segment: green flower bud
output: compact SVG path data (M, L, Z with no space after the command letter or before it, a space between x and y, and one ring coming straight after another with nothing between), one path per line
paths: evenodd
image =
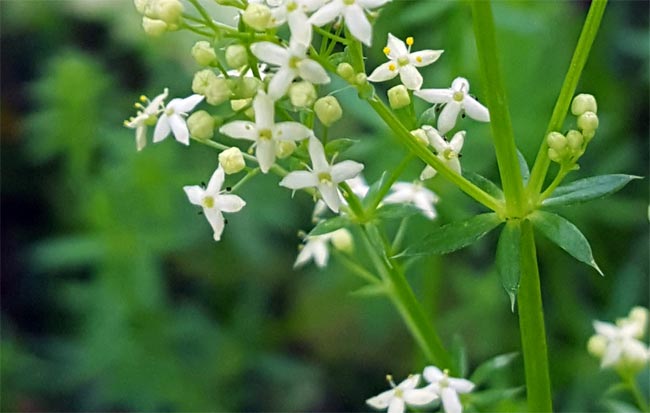
M636 306L630 311L629 315L629 319L634 322L638 324L641 328L641 335L636 338L641 338L645 333L648 321L649 314L648 309L640 306Z
M253 98L257 93L258 89L262 86L262 82L258 79L253 77L232 77L228 80L228 84L233 98L238 99L246 99Z
M138 13L143 14L145 13L147 4L149 0L133 0L135 7L138 12Z
M231 98L231 93L230 89L228 85L228 81L224 78L218 77L214 77L210 82L207 88L205 89L204 94L206 98L206 102L211 105L218 105Z
M342 117L342 109L337 99L333 96L326 96L317 100L314 105L314 110L318 118L322 124L328 127L337 121Z
M245 168L246 164L242 153L240 149L236 147L232 147L226 150L225 150L219 154L218 159L226 174L233 174L239 172Z
M590 112L597 113L597 104L596 100L594 96L589 94L580 94L575 96L572 102L571 109L572 115L579 116L586 112Z
M288 92L288 95L293 106L300 108L308 108L312 106L318 97L315 87L310 82L304 81L299 81L301 82L296 82L291 85Z
M178 23L181 17L184 8L180 0L150 0L149 2L151 5L154 17L163 21L169 24L173 24Z
M559 163L561 163L563 159L561 155L555 149L551 148L549 148L548 151L548 156L550 160Z
M142 26L146 34L153 37L157 37L165 33L168 29L168 24L161 20L153 19L147 17L143 17L142 22Z
M354 245L353 238L351 234L346 228L341 228L331 233L331 242L334 247L338 250L349 254L353 253L354 249Z
M227 46L225 53L225 57L227 65L232 68L237 69L241 68L248 63L248 56L247 51L245 46L237 44Z
M405 107L409 105L411 101L409 93L407 89L404 85L398 85L388 90L388 95L389 103L392 109L399 109Z
M293 141L285 140L281 140L276 142L275 150L276 158L283 159L288 157L294 152L296 148L296 143Z
M604 336L600 335L592 335L588 341L587 346L588 352L594 356L600 358L604 355L607 347L607 340Z
M353 67L349 63L343 62L338 65L336 70L338 75L345 80L349 82L351 82L355 74L355 71Z
M263 31L267 29L271 26L272 18L272 14L270 8L265 5L256 3L253 3L248 5L242 16L243 21L249 26L258 31Z
M208 69L204 69L195 73L192 84L192 91L197 94L205 95L205 92L209 86L214 80L218 78L216 74L212 70Z
M578 127L584 131L594 131L598 128L599 124L599 120L597 115L594 112L588 111L582 114L578 117L577 122Z
M587 143L595 136L595 130L584 130L583 129L582 134L585 139Z
M568 143L567 138L559 132L552 132L547 135L547 145L559 153L563 151L567 147Z
M354 78L354 83L359 86L362 86L368 83L367 79L367 75L364 73L357 73Z
M409 132L416 137L421 144L425 146L429 145L429 141L428 137L423 129L418 128Z
M200 110L193 113L188 117L187 122L188 128L191 135L197 138L202 139L211 139L214 134L215 125L215 121L213 117L207 112L203 110Z
M241 110L245 107L251 103L251 99L234 99L230 101L231 105L231 109L236 112Z
M208 66L216 60L216 53L208 41L198 41L192 48L191 53L193 57L198 64L202 66Z
M584 138L582 134L578 131L574 130L570 130L566 135L566 139L568 143L569 148L573 151L581 150L583 146L584 142Z

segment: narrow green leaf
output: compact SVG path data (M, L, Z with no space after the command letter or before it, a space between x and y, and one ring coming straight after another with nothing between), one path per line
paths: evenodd
M325 150L326 154L330 155L334 155L336 153L342 153L348 149L359 141L357 140L346 138L339 138L341 139L330 140L325 146Z
M511 309L514 313L514 307L518 291L521 272L520 263L521 235L520 220L507 221L500 235L497 247L496 258L496 264L498 273L503 287L510 298L511 305Z
M465 377L467 374L468 364L467 355L467 351L466 346L463 339L459 334L455 334L452 340L452 344L451 351L452 362L459 377Z
M526 160L522 153L518 150L517 151L517 155L522 178L524 185L526 185L527 184L530 177L530 172L527 161Z
M474 393L472 395L471 403L481 409L481 411L488 409L488 410L496 404L505 400L514 401L516 398L524 393L525 387L523 386L512 388L492 389Z
M549 212L539 210L530 215L530 220L537 229L553 242L563 249L568 253L578 260L591 266L595 269L602 275L604 275L594 260L589 242L587 240L577 227L563 217Z
M390 175L386 171L381 175L380 179L373 183L369 188L367 193L362 202L363 206L367 208L369 206L377 203L377 198L381 192L380 189L384 186L388 184L389 177Z
M374 284L366 285L360 288L349 293L351 296L366 297L372 297L386 294L388 290L384 284L378 283L380 284Z
M490 195L491 195L497 199L503 200L504 198L503 192L500 187L490 180L477 173L468 171L463 171L463 176L471 182Z
M435 254L444 254L458 250L475 242L499 225L502 221L496 213L484 213L462 221L453 222L433 229L433 231L421 241L410 247L397 256L415 256Z
M511 353L501 354L489 359L478 366L470 377L469 380L478 386L487 382L487 381L501 370L510 365L519 355L516 351Z
M606 411L614 413L641 413L641 411L635 406L626 402L621 401L612 399L607 399L602 401L602 405L604 406Z
M325 220L319 222L309 233L310 236L320 235L332 232L350 224L349 218L345 216L338 216Z
M387 204L380 207L376 212L375 217L381 219L400 219L409 216L417 214L421 212L421 210L415 206L411 204Z
M642 179L642 177L632 175L620 174L611 174L592 177L575 181L567 185L561 186L556 189L549 198L545 199L541 204L545 206L568 205L585 202L610 195L618 191L631 181L637 179Z

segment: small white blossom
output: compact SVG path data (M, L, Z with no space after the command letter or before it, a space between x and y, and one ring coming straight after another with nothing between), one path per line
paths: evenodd
M428 189L424 187L420 181L414 183L404 182L397 182L392 185L390 194L383 199L383 204L390 204L403 203L412 204L421 210L423 215L430 219L434 219L437 215L433 205L438 202L438 196Z
M331 22L338 18L343 17L346 25L352 35L366 45L370 47L372 39L372 27L366 15L366 10L380 7L389 2L391 0L333 0L321 7L308 19L310 23L319 27Z
M352 178L345 181L348 185L354 194L361 199L365 197L369 189L369 187L366 182L364 178L360 175ZM322 199L319 199L316 203L312 215L312 219L315 223L321 218L319 217L326 212L328 207ZM346 199L342 199L342 204L347 205Z
M427 125L423 125L422 127L428 139L430 144L435 150L438 158L450 168L461 175L460 152L464 143L465 131L458 132L452 137L451 141L448 141L440 135L436 129ZM432 178L437 172L434 168L429 165L427 165L422 172L419 179L424 180Z
M155 143L163 140L172 132L177 141L189 146L189 132L185 118L190 111L204 99L204 96L195 94L183 99L177 98L171 100L166 106L164 111L158 120L154 133L153 142Z
M341 249L339 244L338 248L336 244L336 241L342 238L351 238L349 231L343 228L341 228L332 232L319 235L309 235L305 237L305 242L301 247L300 251L294 264L294 267L302 266L311 260L320 268L324 268L327 264L329 257L329 243L332 242L335 246L335 248Z
M139 98L141 102L135 104L136 108L140 109L135 116L124 122L124 125L129 128L136 130L136 146L138 151L142 150L146 144L146 131L148 126L154 125L158 114L164 109L164 101L168 95L168 90L166 87L161 95L160 94L150 101L143 95ZM146 107L141 104L143 103L147 103Z
M401 40L389 33L388 38L387 45L383 50L389 61L376 68L367 79L372 82L380 82L392 79L399 74L401 82L409 89L414 90L419 90L423 84L423 79L417 68L426 66L435 62L443 52L442 50L425 50L411 53L411 47L413 43L413 38L409 36L406 40L406 44Z
M422 89L413 93L431 104L446 104L439 116L437 127L438 131L443 135L454 128L459 115L463 110L470 118L483 122L490 122L489 110L469 94L469 83L465 78L459 77L452 82L451 88L445 89Z
M638 339L639 335L639 326L634 323L625 323L619 326L613 324L600 321L594 321L593 325L597 334L593 337L591 341L598 340L603 345L595 355L601 357L601 368L623 366L633 364L644 365L648 360L648 350L646 345Z
M348 160L335 164L331 164L327 161L322 143L316 137L312 136L309 142L309 152L312 165L312 169L308 171L294 171L285 176L279 185L295 190L311 187L316 187L320 193L324 201L331 210L338 213L340 205L342 204L341 195L338 184L346 180L357 176L364 168L363 164L354 161Z
M253 141L256 148L256 157L258 161L262 172L266 174L276 160L276 145L277 141L287 140L296 141L304 139L314 134L313 132L303 125L296 122L283 122L275 123L274 118L274 103L268 95L260 90L253 101L253 106L255 117L255 122L245 121L234 121L224 125L220 129L220 133L239 139L243 139Z
M385 391L374 397L367 399L365 403L376 409L388 409L388 413L403 413L407 405L412 406L422 406L430 403L439 397L435 394L422 388L416 389L420 379L420 375L412 375L396 386L393 381L390 375L386 377L393 389Z
M471 392L475 386L470 380L448 377L448 370L442 371L434 366L429 366L424 369L423 376L431 384L425 387L424 389L441 398L445 413L462 413L462 406L458 394L467 393Z
M292 36L297 36L301 39L309 39L311 42L312 34L312 25L309 23L307 13L314 11L324 4L327 0L282 0L271 11L273 18L273 22L276 27L287 22Z
M204 213L214 232L214 240L219 241L224 228L224 220L222 212L232 213L240 210L247 204L238 196L224 193L221 189L224 181L224 170L220 164L217 169L213 174L205 190L200 186L186 186L183 188L187 195L191 203L202 207Z

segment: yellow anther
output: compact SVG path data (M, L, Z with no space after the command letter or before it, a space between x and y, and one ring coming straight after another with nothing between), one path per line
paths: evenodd
M417 56L416 59L416 60L418 63L422 63L423 60L421 56Z
M414 42L414 38L412 37L407 37L406 39L406 43L408 46L412 46Z
M137 102L134 104L134 108L139 109L143 108L143 105L141 103Z
M396 66L395 65L391 63L388 67L390 71L394 71L396 70Z
M141 102L145 102L147 101L147 97L145 95L141 95L139 98L139 99Z
M384 54L388 55L391 51L392 50L388 47L384 47L383 52Z

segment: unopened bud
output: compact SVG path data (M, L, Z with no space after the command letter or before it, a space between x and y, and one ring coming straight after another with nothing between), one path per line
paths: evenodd
M275 149L275 153L277 158L282 159L286 158L294 152L296 148L296 143L293 141L285 140L281 140L276 142Z
M208 112L203 110L200 110L193 113L188 117L187 122L188 128L191 135L197 138L202 139L211 139L214 134L215 124L215 120Z
M228 82L226 79L219 77L214 77L210 82L207 88L205 89L204 94L206 98L206 102L211 105L218 105L228 100L231 96L231 92L228 86Z
M594 96L589 94L580 94L575 96L572 102L571 109L572 115L579 116L586 112L590 112L597 113L597 104L596 100Z
M145 16L142 19L142 26L146 34L153 37L157 37L165 33L168 29L168 25L164 21L156 19L152 19Z
M429 145L429 140L427 135L426 132L422 129L419 128L414 130L410 131L411 134L417 138L419 142L425 146Z
M216 60L216 53L210 43L206 41L198 41L192 48L191 53L193 57L198 64L202 66L208 66Z
M607 347L607 340L604 336L600 335L592 335L588 341L587 346L588 352L594 356L600 358L604 355Z
M409 93L407 89L404 85L398 85L388 90L388 95L389 103L392 109L399 109L405 107L409 105L411 101Z
M351 82L355 74L355 71L353 67L349 63L343 62L338 65L336 70L338 75L345 80L349 82Z
M255 3L250 3L246 9L243 13L242 18L245 23L249 26L258 31L263 31L267 29L271 26L272 18L272 14L270 8L263 4Z
M342 109L337 99L333 96L326 96L317 100L314 105L314 110L317 116L321 123L328 127L337 121L342 117Z
M331 233L331 242L334 247L338 250L347 253L352 253L354 250L354 244L353 239L351 234L346 228L341 228Z
M242 153L240 149L236 147L232 147L226 150L225 150L219 154L218 159L226 174L233 174L239 172L245 168L246 164Z
M301 81L292 84L289 89L288 94L291 102L293 106L300 108L308 108L312 106L318 97L315 87L309 82L305 81Z
M584 131L594 131L598 128L599 124L599 120L597 115L594 112L588 111L582 114L578 117L577 122L578 127Z
M208 69L204 69L195 73L192 83L192 91L197 94L205 95L207 89L214 80L218 78L216 74L212 70Z
M151 0L149 1L152 5L153 13L154 17L163 21L169 24L174 24L178 23L181 17L184 8L180 0Z
M567 138L559 132L552 132L547 135L547 143L548 147L553 149L559 153L567 147L568 143Z
M574 130L570 130L566 135L566 139L571 150L575 151L580 150L582 149L584 142L584 138L582 134L578 131Z
M239 44L235 44L227 47L225 53L225 57L227 65L232 68L237 69L241 68L248 63L248 56L247 51L245 46Z
M144 14L146 9L147 4L149 0L134 0L134 4L136 9L140 14Z
M236 112L241 110L251 103L251 99L234 99L230 101L231 105L231 109Z
M550 160L559 163L561 163L563 159L561 155L555 149L551 148L549 148L548 151L548 156Z
M253 98L257 93L258 89L262 86L262 82L258 79L253 77L236 77L228 79L228 85L233 98L238 99L246 99Z
M367 79L367 75L364 73L357 73L354 77L354 83L359 86L362 86L368 83Z

